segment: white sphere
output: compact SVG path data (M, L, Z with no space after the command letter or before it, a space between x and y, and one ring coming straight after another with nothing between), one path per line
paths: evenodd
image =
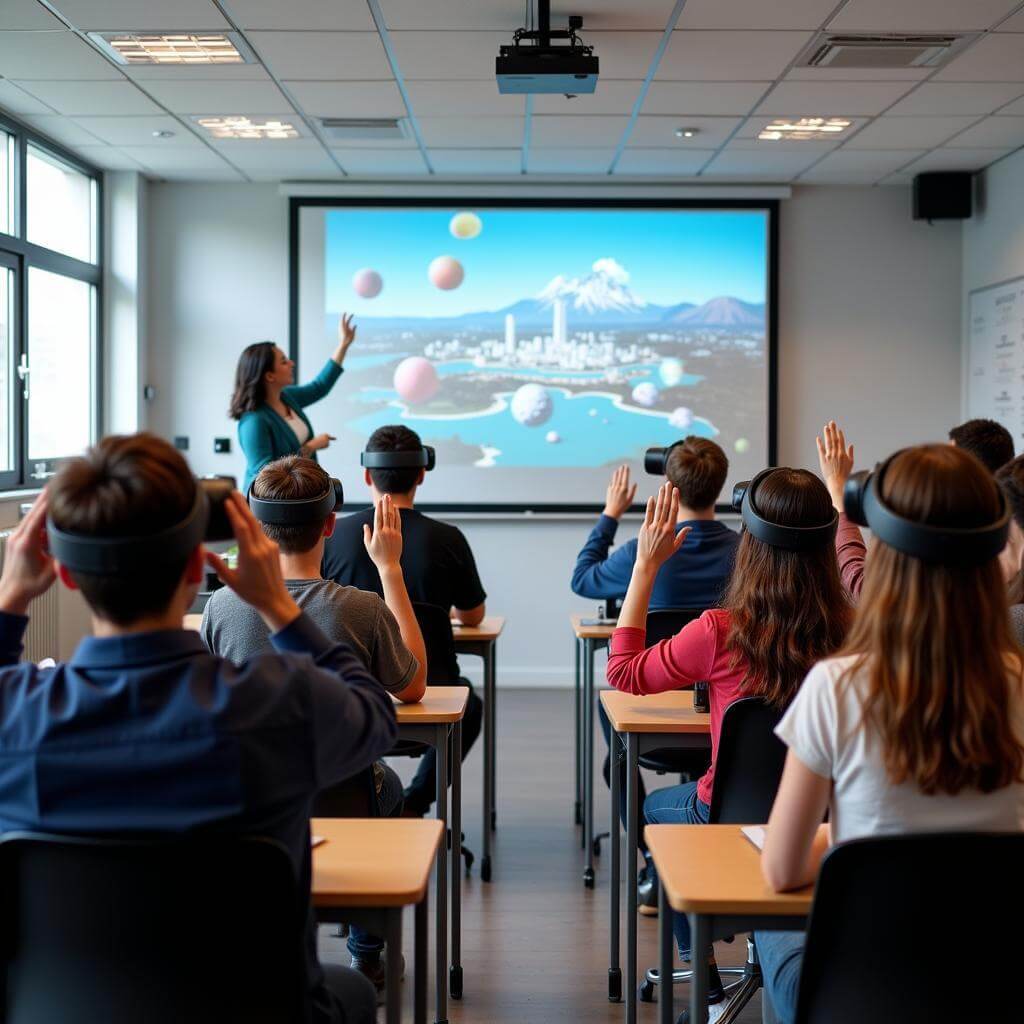
M541 425L549 419L553 411L553 403L550 395L546 389L540 385L534 384L527 384L522 386L513 394L510 405L513 418L520 424L529 427L536 427Z
M428 277L432 284L440 290L453 290L460 286L464 278L464 269L459 261L447 254L436 258L431 262L428 268Z
M663 383L668 387L673 387L680 383L684 375L684 364L680 359L674 358L666 358L661 363L659 367L659 376Z
M557 444L561 441L561 437L557 431L552 430L547 433L545 437L546 442L553 444Z
M689 429L692 426L694 417L692 412L689 408L683 407L677 407L670 415L669 422L672 427L683 430Z
M370 268L362 268L353 275L353 291L362 298L370 299L374 298L381 292L383 285L382 277L377 271Z
M462 240L467 240L477 237L482 229L482 222L478 215L469 211L461 211L452 217L449 226L449 230L453 237Z
M649 408L656 404L658 400L658 390L654 384L649 382L643 382L635 386L632 392L632 400L639 405Z

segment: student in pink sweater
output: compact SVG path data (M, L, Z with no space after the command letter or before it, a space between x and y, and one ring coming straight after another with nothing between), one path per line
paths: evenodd
M811 666L839 649L852 617L852 608L839 576L833 540L835 516L828 492L819 479L805 470L779 468L760 478L754 498L760 519L786 527L816 528L813 546L802 551L772 545L744 530L728 592L721 608L709 610L670 639L646 648L645 624L651 591L660 565L681 545L686 530L675 533L678 493L667 482L648 504L628 592L611 643L606 679L613 688L638 695L690 687L699 680L709 681L712 756L709 770L698 782L665 788L650 795L643 808L646 823L707 823L722 719L726 708L740 697L757 696L783 708L788 705ZM685 916L676 914L673 925L681 960L690 960L689 927ZM723 993L713 954L710 950L712 1019L718 1015Z

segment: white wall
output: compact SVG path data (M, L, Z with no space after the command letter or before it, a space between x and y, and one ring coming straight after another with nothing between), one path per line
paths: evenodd
M832 415L848 426L862 462L875 460L901 444L943 436L959 415L961 254L959 225L930 226L911 221L908 189L800 188L782 205L780 255L779 455L781 463L814 466L814 433ZM243 345L263 337L287 344L287 201L271 186L151 184L149 199L149 381L159 390L148 408L148 426L163 435L189 434L191 461L198 472L242 472L242 458L212 454L213 436L236 436L225 414L235 362ZM567 614L594 606L573 597L568 587L571 568L588 526L581 521L460 521L476 553L492 611L509 617L507 632L499 648L499 680L513 685L559 685L571 681L572 651ZM354 469L342 477L354 490L359 476Z

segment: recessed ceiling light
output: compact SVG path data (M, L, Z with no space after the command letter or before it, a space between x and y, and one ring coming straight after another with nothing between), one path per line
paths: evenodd
M682 127L675 129L674 135L678 138L691 138L695 136L699 133L699 129L691 127Z
M849 128L852 122L844 118L828 117L803 117L795 119L776 118L757 134L759 140L772 141L787 140L806 141L840 134Z
M89 37L116 61L124 65L154 64L188 65L254 63L254 56L237 33L189 32L91 32Z
M214 138L223 139L292 139L299 138L300 134L293 124L277 119L254 119L247 116L237 115L233 116L200 116L192 119L208 131Z
M156 130L152 132L152 137L159 139L165 139L172 138L176 134L172 131L166 130Z

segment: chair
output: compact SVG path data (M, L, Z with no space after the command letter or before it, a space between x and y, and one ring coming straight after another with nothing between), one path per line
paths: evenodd
M0 839L0 904L5 982L5 1024L76 1024L82 1022L169 1024L217 1024L230 1019L269 1024L310 1019L305 936L309 897L299 891L290 857L282 844L268 839L191 838L155 841L78 838L11 832Z
M710 824L753 824L766 822L771 812L786 758L786 746L774 733L784 711L767 704L759 697L747 697L736 701L727 708L723 717L709 816ZM722 976L738 976L740 980L725 987L729 1000L727 1011L718 1019L723 1024L733 1021L761 986L761 974L752 940L748 936L746 964L741 968L718 968ZM640 1001L652 1001L654 986L661 983L658 969L650 969L639 991ZM693 972L689 970L673 971L673 984L691 981Z
M800 981L796 1024L861 1024L866 1020L921 1024L943 1021L1007 1020L1010 992L994 975L991 950L1017 948L1024 911L1024 891L1018 878L1024 858L1024 834L949 833L896 836L849 841L831 849L821 864L808 930ZM936 949L935 938L945 935L952 939L949 960Z

